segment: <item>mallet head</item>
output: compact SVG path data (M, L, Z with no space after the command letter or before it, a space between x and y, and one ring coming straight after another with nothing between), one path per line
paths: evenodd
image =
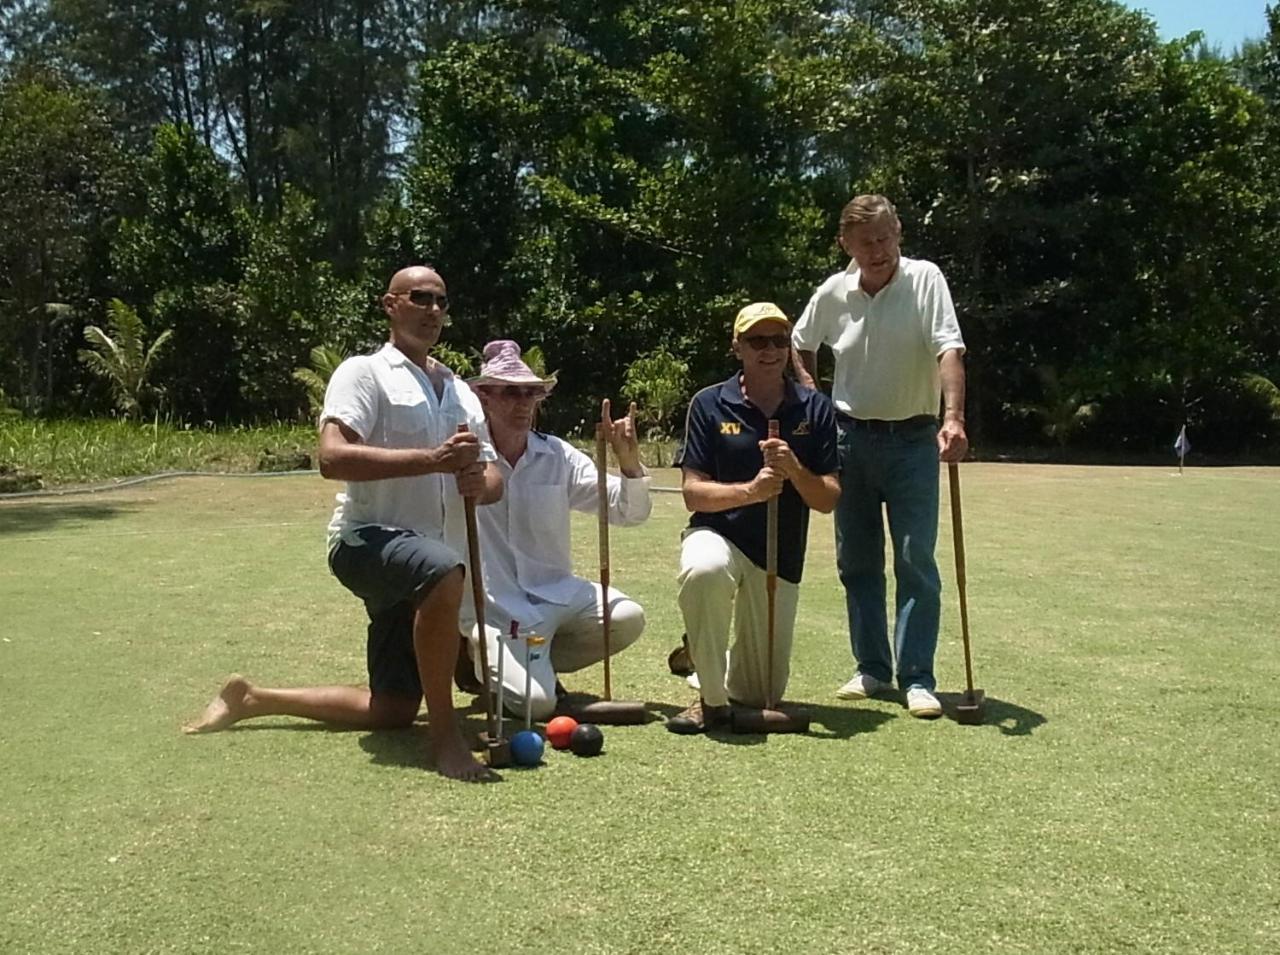
M979 725L983 723L985 706L985 694L981 688L963 692L956 706L955 717L958 723L966 725Z
M638 725L647 722L649 718L649 711L643 702L635 701L603 700L595 700L578 705L568 702L563 712L574 717L580 724L587 723L602 725Z
M488 766L492 768L508 768L512 763L512 757L509 740L488 740L485 747L485 759Z
M807 733L810 725L810 713L806 707L790 705L785 708L760 708L735 705L732 710L731 723L732 732L742 734Z

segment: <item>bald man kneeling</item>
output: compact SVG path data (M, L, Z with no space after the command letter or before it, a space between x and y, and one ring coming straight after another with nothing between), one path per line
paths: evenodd
M411 726L425 697L429 719L428 732L437 771L449 778L470 781L492 778L491 772L470 754L453 709L451 685L459 648L459 633L470 626L462 620L466 545L463 497L473 497L482 504L500 500L503 487L480 403L465 383L428 354L448 322L449 301L443 279L431 268L419 265L395 273L381 301L390 323L390 341L377 353L349 358L332 374L320 419L319 462L322 476L346 482L328 529L329 567L340 582L364 602L369 618L367 646L369 685L273 689L256 686L239 676L230 677L199 719L184 728L189 733L211 733L248 718L286 714L354 728L382 729ZM456 433L460 424L467 424L469 433Z

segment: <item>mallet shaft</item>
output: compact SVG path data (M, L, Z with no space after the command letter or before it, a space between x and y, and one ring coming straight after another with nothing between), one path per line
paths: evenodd
M972 699L974 694L968 618L966 584L966 559L964 541L959 469L957 462L948 462L949 485L956 573L956 584L959 600L964 658L966 675L967 698Z
M774 695L775 618L776 612L778 527L779 516L778 511L779 501L776 495L769 498L767 503L766 580L767 608L767 670L766 707L771 707L775 704ZM780 433L779 422L771 418L768 422L768 435L770 439L778 438Z
M609 597L610 577L610 547L609 543L607 466L608 462L608 444L604 422L596 424L596 452L600 580L602 607L602 622L604 689L604 700L612 701L611 684L611 614Z
M496 717L493 696L489 682L489 665L485 616L485 600L476 516L476 504L473 497L464 497L464 507L468 548L469 570L477 629L482 671L482 697L486 713L486 725L490 740L497 740ZM469 430L464 422L458 425L458 434Z

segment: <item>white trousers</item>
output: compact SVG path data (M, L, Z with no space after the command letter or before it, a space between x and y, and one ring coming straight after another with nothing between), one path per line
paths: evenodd
M682 612L691 656L699 678L701 697L707 705L724 706L730 699L753 707L780 701L787 685L799 586L781 579L776 580L772 693L767 693L769 661L767 629L767 575L721 534L703 527L686 530L682 543L678 601ZM733 645L728 647L731 623L735 634Z
M522 721L528 702L533 720L543 720L551 716L556 706L556 673L575 672L604 660L603 613L600 585L578 577L578 586L567 605L539 604L547 633L537 633L548 642L530 649L523 632L517 640L510 639L509 622L486 620L491 693L498 694L498 669L501 652L503 710ZM644 630L645 620L642 606L610 586L610 655L615 655L635 642ZM479 651L473 653L477 678L481 680ZM526 700L526 673L529 686Z

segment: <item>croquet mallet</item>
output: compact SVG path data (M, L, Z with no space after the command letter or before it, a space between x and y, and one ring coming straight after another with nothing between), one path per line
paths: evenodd
M956 709L956 719L959 724L976 725L983 723L985 696L983 689L974 689L968 617L966 586L966 566L959 471L958 462L948 462L949 485L956 572L956 584L959 600L966 679L966 690Z
M502 737L498 728L495 703L489 680L490 671L485 620L485 595L483 583L476 515L476 503L473 497L464 497L464 503L469 562L468 571L471 581L482 672L482 698L486 714L486 732L481 734L480 741L488 766L495 768L503 768L512 764L509 743ZM468 431L467 424L459 424L457 429L460 433ZM503 649L499 639L499 653Z
M577 721L608 725L634 725L646 722L649 715L643 702L614 700L612 694L611 663L611 612L609 595L610 581L610 569L608 477L607 473L609 440L606 429L612 427L608 399L602 404L602 421L595 426L596 448L600 581L602 607L604 698L569 708ZM635 406L632 402L629 411L630 420L634 423Z
M778 701L773 698L774 688L778 530L779 512L779 499L776 495L769 498L766 505L766 585L767 607L767 680L765 706L761 708L735 706L732 711L732 728L735 733L807 733L810 720L808 712L799 707L786 712L778 707ZM768 422L768 437L773 440L779 437L779 421L771 418Z

